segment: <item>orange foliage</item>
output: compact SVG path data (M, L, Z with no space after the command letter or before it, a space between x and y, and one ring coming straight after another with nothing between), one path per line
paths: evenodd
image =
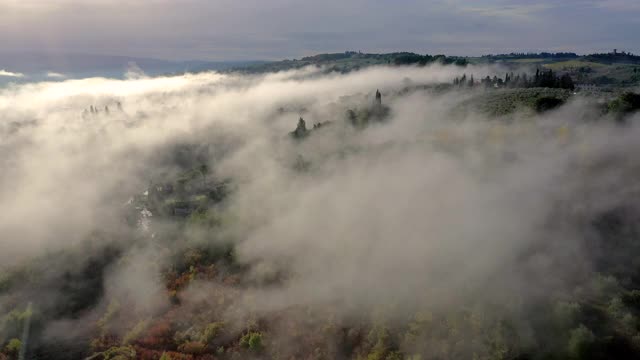
M187 342L179 346L179 351L190 354L201 354L205 352L207 348L206 344L196 341L190 341L192 342Z
M205 354L194 357L197 360L218 360L216 359L218 358L211 354Z
M115 347L120 345L120 341L119 338L113 335L107 335L101 336L96 338L91 341L91 345L92 351L97 352L101 352L105 351L110 348Z
M136 356L138 360L157 360L161 358L164 353L169 356L171 360L194 360L194 356L187 354L183 354L178 352L158 350L151 350L139 347L136 347Z
M225 279L223 280L223 284L229 286L234 286L239 284L240 282L240 276L238 275L232 275L225 277Z
M214 280L216 276L218 273L216 268L214 264L204 267L202 267L198 270L200 270L200 274L202 274L203 278L207 280Z
M154 349L165 349L173 346L173 330L171 325L169 321L164 320L160 320L148 329L144 337L138 340L136 343L147 348Z
M188 271L179 274L174 271L169 272L165 274L165 279L168 291L174 291L176 292L184 288L195 278L207 280L214 280L218 273L215 265L213 264L207 266L199 265L195 265Z
M182 289L188 285L192 279L192 277L191 273L187 272L184 273L178 276L173 276L168 279L167 289L171 291L178 291Z

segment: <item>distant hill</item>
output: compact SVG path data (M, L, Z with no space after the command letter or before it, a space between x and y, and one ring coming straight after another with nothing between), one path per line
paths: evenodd
M471 64L500 64L515 71L524 67L551 69L560 73L568 73L580 84L593 84L601 86L635 86L640 83L640 57L629 53L614 51L610 53L600 54L581 55L570 52L512 53L506 54L486 55L478 57L454 57L442 55L422 55L410 52L399 52L378 54L348 51L340 53L327 53L304 57L299 59L293 59L234 67L229 71L237 71L245 73L264 73L291 70L311 66L324 67L326 72L334 72L345 73L376 65L425 65L438 62L446 64L466 65Z
M619 52L615 50L609 53L582 55L567 52L551 53L546 52L538 53L517 53L490 55L486 55L479 57L467 57L468 62L472 64L499 64L514 70L524 67L547 69L551 69L562 74L569 74L577 84L586 84L605 88L626 87L634 87L640 85L640 56L625 52Z
M575 53L567 52L563 52L551 53L547 52L535 53L513 53L507 54L485 55L478 57L467 58L473 62L486 62L490 63L495 62L534 62L538 61L543 62L552 62L572 60L576 60L600 63L605 64L640 64L640 56L635 55L627 52L614 50L613 52L607 53L598 53L586 55L579 55Z
M327 53L290 60L288 59L280 61L236 67L232 70L248 73L260 73L282 71L302 68L308 66L325 66L327 72L340 72L344 73L375 65L424 65L437 62L446 64L467 65L467 60L462 57L453 57L442 55L422 55L410 52L399 52L378 54L370 53L364 53L352 51L348 51L341 53Z
M523 67L552 69L560 73L569 73L578 84L592 84L600 86L637 86L640 82L640 56L615 50L610 53L583 55L570 52L511 53L468 57L421 54L410 52L398 52L377 54L349 51L338 53L326 53L294 59L287 59L279 61L171 61L148 58L88 54L27 52L0 52L0 85L10 82L26 82L98 76L122 78L129 68L138 68L148 75L153 76L188 72L217 71L251 73L265 73L297 69L309 66L323 67L326 72L335 72L344 73L378 65L413 65L422 66L434 63L450 64L464 66L468 64L499 64L516 72ZM9 76L12 74L25 74L21 77ZM3 76L1 70L7 71Z

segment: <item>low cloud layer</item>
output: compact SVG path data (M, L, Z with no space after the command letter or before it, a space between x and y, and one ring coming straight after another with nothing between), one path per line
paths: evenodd
M433 66L424 68L372 68L348 74L327 74L315 68L255 76L209 73L171 77L118 80L97 78L15 86L0 91L0 200L4 214L0 219L0 262L9 265L61 249L72 249L99 229L114 235L127 233L123 214L128 200L149 190L151 185L171 181L183 170L175 159L182 144L197 146L215 179L230 179L235 189L226 201L224 227L198 237L207 244L232 240L240 263L247 267L251 281L236 299L245 311L271 312L298 305L340 304L345 313L385 304L407 309L423 306L447 307L473 300L502 303L509 301L525 302L567 291L592 276L592 255L584 241L594 235L587 224L593 216L619 206L633 206L639 189L625 179L636 176L639 163L630 155L638 152L638 126L619 127L607 118L587 123L592 104L579 98L545 115L516 114L506 121L490 119L475 111L462 111L460 105L474 92L438 92L431 85L447 82L464 72L484 77L497 69ZM152 218L140 230L145 246L122 247L121 260L108 270L104 299L129 297L144 313L167 305L158 298L163 286L155 269L166 265L162 248L173 245L156 243L172 225L170 220ZM359 130L348 125L346 110L370 108L377 88L390 112L387 120ZM313 131L306 139L297 142L288 135L301 115L310 125L331 120L331 124ZM212 284L196 284L188 291L201 296L218 291ZM259 286L285 274L277 286Z

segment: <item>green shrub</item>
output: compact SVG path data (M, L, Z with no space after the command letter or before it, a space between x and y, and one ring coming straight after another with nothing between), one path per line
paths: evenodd
M625 311L625 307L621 298L619 297L614 297L609 303L607 307L607 312L612 318L617 319L621 319L626 314Z
M224 324L221 322L215 322L208 325L207 325L202 334L201 339L200 339L202 343L208 344L215 339L215 337L219 335L220 331L223 327Z
M240 345L245 348L247 348L253 351L259 351L263 348L263 343L262 334L259 332L249 332L242 337L240 341Z
M368 341L372 344L374 344L371 352L367 355L367 360L378 360L395 359L394 351L391 351L391 337L389 332L386 327L382 326L377 326L372 329L368 335Z
M575 329L570 332L570 336L568 342L567 348L569 356L576 359L584 358L590 351L596 339L594 334L584 325L580 325L579 327Z
M8 273L0 270L0 293L7 291L11 288L11 279Z
M105 313L98 321L97 324L98 327L101 331L103 335L108 331L109 322L116 316L119 311L121 307L120 303L116 300L112 300L109 304Z
M511 323L505 320L501 320L492 325L492 327L486 333L485 343L490 359L513 359L518 352L518 348L520 343L520 339L516 329Z
M562 301L554 304L553 312L554 320L555 324L560 328L565 329L569 329L576 325L580 317L581 313L581 307L579 303L573 302L566 302Z
M115 347L111 348L103 353L102 354L102 359L107 360L132 360L136 359L136 352L134 348L130 346L125 346L121 347Z
M640 290L633 290L623 295L623 300L625 304L631 307L638 308L640 308Z
M632 92L626 92L618 97L618 98L609 103L608 107L610 111L616 114L622 115L631 113L640 110L640 95Z
M403 356L401 352L397 351L391 351L385 358L385 360L402 360L403 358Z
M147 328L149 324L150 320L148 319L144 319L137 323L123 338L123 344L129 344L139 338L142 334Z
M534 107L537 112L543 112L547 111L552 110L559 107L564 104L564 100L554 97L541 97L536 100L535 103Z
M27 308L26 310L22 311L15 309L10 312L2 318L0 316L0 334L2 334L5 339L20 336L24 324L27 318L31 318L33 314L31 309Z
M600 274L591 280L590 284L590 289L593 295L599 300L604 300L610 298L610 297L620 293L621 287L618 281L615 277L611 276L607 276Z
M15 339L15 338L10 340L6 346L6 349L7 353L15 355L19 353L22 347L22 343L19 339Z

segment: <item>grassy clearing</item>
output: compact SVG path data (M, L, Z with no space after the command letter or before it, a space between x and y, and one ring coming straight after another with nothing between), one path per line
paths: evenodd
M543 98L550 98L557 99L562 102L568 100L571 95L571 91L563 89L537 88L529 88L525 89L504 89L496 91L489 91L475 96L461 104L460 108L456 109L458 111L479 111L485 114L496 117L508 115L520 111L531 112L535 110L537 101Z
M556 62L554 63L544 64L544 67L554 70L572 69L584 67L599 68L607 67L608 65L603 64L594 62L590 62L577 60L567 60L569 61Z
M539 63L549 61L549 59L535 58L531 58L527 59L519 59L512 61L515 63Z

